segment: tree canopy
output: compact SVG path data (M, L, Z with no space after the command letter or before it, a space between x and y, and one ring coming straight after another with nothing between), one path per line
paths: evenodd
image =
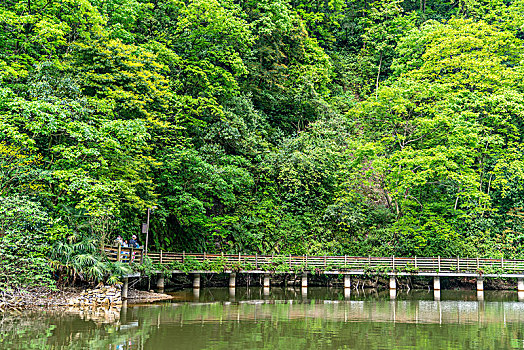
M28 267L18 257L34 257L36 266L47 259L72 276L102 276L102 260L91 260L85 273L66 254L95 254L97 246L110 243L116 234L146 240L139 229L148 208L156 207L151 219L150 250L278 254L425 255L523 258L524 228L524 86L522 1L482 0L451 2L428 0L327 1L277 0L247 1L223 0L4 0L0 6L0 191L5 218L0 219L0 252L10 255L10 271L0 276L0 289L12 275ZM40 242L31 250L20 250L13 255L11 246L28 240ZM28 282L47 281L48 273Z

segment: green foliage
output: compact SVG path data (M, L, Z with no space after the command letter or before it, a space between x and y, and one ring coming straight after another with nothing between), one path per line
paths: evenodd
M0 272L0 290L12 291L29 286L35 286L54 287L54 282L51 277L52 270L46 258L51 253L53 242L60 240L62 236L60 231L52 228L53 222L44 208L26 197L13 196L9 197L1 196L0 201L0 211L2 215L0 219L0 256L2 260L2 268Z
M464 0L459 2L378 0L317 2L276 0L234 2L226 0L101 0L33 1L7 0L0 7L0 197L19 202L25 212L42 211L41 232L57 232L53 239L37 238L21 227L2 236L6 245L16 239L42 239L42 250L11 255L16 273L15 257L34 254L52 261L62 284L78 280L98 281L123 273L123 267L108 263L96 251L116 234L129 238L144 220L146 208L157 207L151 217L149 244L152 250L267 253L278 256L290 254L415 255L524 257L524 167L523 130L524 102L521 1ZM49 284L49 266L35 258L45 269L38 281ZM155 268L150 262L138 268L145 273ZM9 221L32 222L30 214ZM225 264L199 267L222 270ZM285 267L275 260L275 271Z
M25 153L21 148L9 144L5 142L0 142L0 195L17 194L32 194L42 189L39 181L41 174L39 167L43 158L36 154Z
M382 186L397 214L397 220L393 226L398 254L427 255L492 254L491 250L483 251L467 245L465 237L483 236L482 232L469 229L462 224L474 225L489 216L498 227L490 227L492 240L504 230L503 220L510 209L521 204L509 199L507 210L493 205L493 200L504 191L498 184L506 183L507 171L511 167L513 174L520 174L521 110L523 101L516 77L520 74L514 63L520 55L514 50L518 41L511 32L503 32L482 22L475 23L470 20L455 19L446 24L428 23L422 31L407 37L400 47L402 54L394 66L401 72L398 78L388 86L378 90L376 98L361 104L355 111L359 123L371 117L374 121L366 124L365 137L374 139L372 145L378 152L372 155L376 176L383 179ZM414 36L425 39L413 44Z
M133 267L128 264L120 262L110 262L100 253L99 241L98 237L79 237L71 233L65 240L58 241L53 247L52 251L49 255L50 259L49 263L59 276L58 284L63 285L77 281L84 281L94 283L103 282L111 284L117 283L121 277L127 275L132 272Z

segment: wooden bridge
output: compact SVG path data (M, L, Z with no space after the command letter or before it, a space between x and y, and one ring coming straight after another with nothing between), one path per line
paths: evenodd
M106 247L104 250L109 260L127 263L142 263L146 255L154 264L165 265L172 274L183 273L194 275L193 288L200 288L200 274L226 273L230 274L229 287L236 287L236 273L253 274L264 274L264 287L270 287L270 275L278 273L285 274L298 274L302 275L301 286L307 288L307 277L309 273L332 275L344 275L344 288L351 288L351 275L382 275L390 277L389 288L396 291L396 276L422 276L433 277L434 290L440 290L440 277L464 277L477 278L477 291L483 291L483 278L518 278L518 292L524 292L524 260L473 258L409 257L379 257L331 256L262 255L224 254L157 252L149 252L145 255L143 249L138 249L119 247ZM163 289L164 277L159 275L157 286Z
M266 273L294 273L306 271L313 271L317 273L332 274L346 273L351 274L374 274L381 273L397 275L419 275L432 276L436 274L457 275L483 275L487 277L524 277L524 260L472 258L410 257L378 257L328 256L260 255L189 253L178 253L162 252L148 252L147 257L155 264L172 266L174 271L193 273L198 271L202 273L217 273L216 268L220 268L221 272ZM143 249L137 248L113 247L105 247L104 250L109 260L114 261L142 263L144 255ZM188 271L180 267L195 267Z

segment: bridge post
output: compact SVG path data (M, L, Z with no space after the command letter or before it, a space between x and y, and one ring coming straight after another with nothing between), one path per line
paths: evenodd
M157 288L159 291L163 291L165 286L165 279L163 275L164 274L160 274L162 273L158 274L157 283Z
M441 295L441 291L439 290L434 289L434 301L440 301Z
M302 275L301 286L303 288L307 288L308 284L307 276L307 272L305 270Z
M440 277L436 276L435 276L433 280L434 288L435 291L442 289L440 287Z
M236 286L236 273L232 272L231 274L230 272L229 284L229 288L235 288Z
M524 278L518 278L517 282L518 286L517 285L518 292L524 292Z
M350 275L346 274L345 276L344 274L344 288L346 289L351 288L351 280Z
M389 285L389 289L392 290L396 290L396 276L390 276Z
M193 289L200 289L201 283L200 274L196 273L193 277Z
M128 277L124 277L124 279L121 291L121 295L122 299L127 299L128 295L129 278Z
M270 286L270 276L269 274L265 274L264 276L263 283L263 287L265 288L269 288Z
M484 289L483 279L482 277L478 277L477 280L476 285L477 283L477 291L483 291Z

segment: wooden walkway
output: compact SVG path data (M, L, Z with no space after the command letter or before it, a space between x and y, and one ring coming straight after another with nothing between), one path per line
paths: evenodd
M409 257L365 257L343 256L304 256L221 254L160 252L148 252L147 256L153 263L171 267L172 272L201 273L234 272L245 273L293 273L310 272L328 274L361 274L414 275L437 276L435 275L463 276L477 275L504 277L524 277L524 260L517 260L474 258ZM105 251L109 260L127 263L132 262L139 263L143 262L144 253L142 249L106 247Z
M351 288L351 275L389 276L389 287L393 299L397 288L397 276L422 276L433 277L433 288L435 292L435 300L440 299L440 277L468 277L475 278L478 292L484 291L484 278L518 278L517 289L524 299L524 260L516 260L473 258L411 257L376 257L330 256L256 255L158 252L145 252L141 249L118 247L105 247L104 251L109 260L127 263L143 263L146 255L154 264L167 266L163 272L158 271L157 288L161 290L164 288L164 275L166 270L173 274L193 274L193 290L199 290L201 285L200 274L229 273L229 287L235 289L237 273L254 274L264 274L263 288L270 289L270 274L301 274L301 288L308 288L308 274L344 275L344 290ZM139 277L139 274L124 276L122 296L127 298L128 282L129 277Z

